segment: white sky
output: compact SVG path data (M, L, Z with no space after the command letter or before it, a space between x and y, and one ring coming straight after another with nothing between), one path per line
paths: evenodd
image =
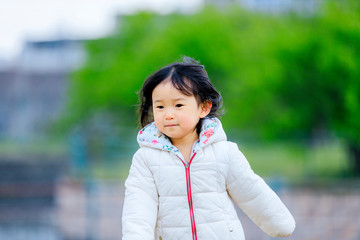
M42 40L53 39L61 37L68 38L77 38L82 39L99 37L108 34L112 29L114 25L114 17L117 13L126 14L130 14L138 10L145 9L149 9L165 14L175 10L190 12L197 10L202 4L203 0L0 0L0 59L9 60L18 54L21 49L23 41L27 40Z

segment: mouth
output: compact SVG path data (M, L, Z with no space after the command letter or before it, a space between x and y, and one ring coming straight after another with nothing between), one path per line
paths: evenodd
M167 124L169 125L165 125L165 127L174 127L179 125L177 124Z

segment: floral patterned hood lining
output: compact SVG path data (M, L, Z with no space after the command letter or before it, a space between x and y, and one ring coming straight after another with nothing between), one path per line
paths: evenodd
M179 150L173 145L168 137L157 129L155 122L152 122L139 131L137 138L137 140L140 146L145 146L167 151L172 152L182 159L183 157ZM221 124L220 120L216 118L205 118L202 123L201 131L199 135L199 139L194 143L192 150L193 153L206 146L214 142L226 140L226 136Z

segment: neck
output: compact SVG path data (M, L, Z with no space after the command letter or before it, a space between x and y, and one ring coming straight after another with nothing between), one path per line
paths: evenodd
M199 137L196 131L196 129L193 133L183 138L179 139L175 138L171 138L171 140L172 144L176 147L181 146L190 146L190 148L193 144L198 138Z
M189 161L192 148L192 147L194 143L198 138L198 133L197 135L196 129L192 134L187 136L186 138L176 139L172 138L171 141L174 146L180 151L185 159L185 161Z

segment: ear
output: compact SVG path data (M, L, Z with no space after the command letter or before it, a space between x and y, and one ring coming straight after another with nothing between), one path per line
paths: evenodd
M208 100L200 104L201 112L200 111L200 116L198 117L203 118L204 118L210 113L212 106L212 102Z

